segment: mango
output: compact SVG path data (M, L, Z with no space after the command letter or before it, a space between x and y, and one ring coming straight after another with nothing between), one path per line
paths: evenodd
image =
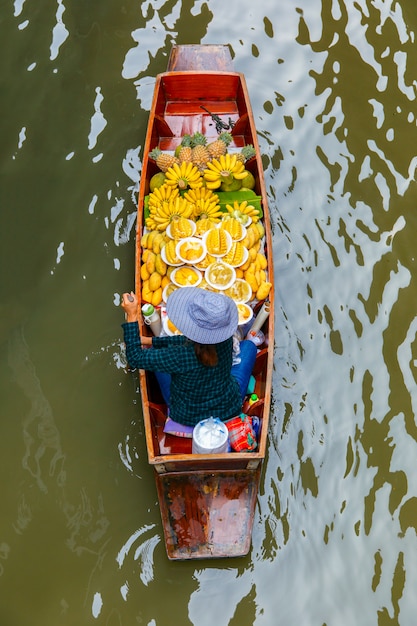
M162 299L162 288L160 287L154 291L152 295L151 302L151 304L155 307L159 305L161 303Z
M270 292L272 285L272 283L268 282L263 282L259 287L257 291L256 292L256 298L259 300L263 300L267 298Z
M155 271L155 264L156 256L154 252L150 250L148 250L146 261L146 262L147 269L150 275L151 274Z
M145 281L149 279L150 277L150 275L148 271L146 263L143 263L141 266L140 273L142 281Z
M156 271L155 271L150 275L149 282L149 287L150 291L154 291L160 288L162 279L161 275Z
M159 252L156 256L155 261L155 269L161 276L165 276L167 272L167 265L162 258L160 253Z

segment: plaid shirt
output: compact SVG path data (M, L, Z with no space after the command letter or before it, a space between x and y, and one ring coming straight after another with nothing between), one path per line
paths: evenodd
M175 421L187 425L194 425L199 421L212 416L225 420L240 414L242 402L238 384L231 374L233 342L232 338L216 345L219 363L213 367L205 366L198 361L194 351L193 343L183 336L153 337L152 348L141 348L138 322L123 323L127 360L130 366L140 369L169 373L171 377L170 417Z

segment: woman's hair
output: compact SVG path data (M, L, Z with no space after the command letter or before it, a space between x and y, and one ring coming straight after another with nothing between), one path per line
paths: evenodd
M200 363L206 366L213 367L218 364L218 357L216 348L215 344L203 344L194 342L194 349L196 356Z

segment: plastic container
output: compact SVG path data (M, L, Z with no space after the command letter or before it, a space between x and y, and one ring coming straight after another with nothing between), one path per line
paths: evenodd
M147 303L142 306L142 312L145 324L146 324L150 327L152 332L156 336L160 336L162 329L161 319L158 311L154 308L152 304Z
M212 417L201 421L195 426L193 431L192 450L192 454L216 454L225 453L229 451L228 430L225 424L218 418Z
M253 309L248 305L244 303L237 303L239 318L238 322L239 326L245 326L251 322L253 317Z
M208 266L205 272L205 279L209 286L215 289L222 290L228 289L234 282L236 278L236 270L231 266L219 260Z
M252 331L256 331L260 330L266 320L269 316L270 312L270 305L269 301L265 301L257 314L252 326Z
M265 336L263 332L259 330L254 330L252 325L251 331L250 330L245 338L253 342L258 348L265 343Z
M242 408L243 413L247 413L251 406L256 403L259 399L257 394L256 393L252 393L245 401Z
M202 280L202 273L196 268L186 265L188 266L182 266L174 269L170 276L172 283L178 287L183 287L190 286L197 287Z
M206 247L203 241L196 237L188 237L179 240L176 246L176 256L183 261L184 264L193 265L199 263L204 259L207 253Z

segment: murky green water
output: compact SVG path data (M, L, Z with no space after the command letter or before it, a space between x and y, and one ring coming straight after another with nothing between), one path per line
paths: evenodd
M417 11L413 0L237 2L64 2L42 4L17 0L1 3L0 26L3 55L1 88L2 132L0 203L0 369L1 418L0 619L2 626L146 625L151 626L323 626L408 626L415 621L417 494L415 463L417 448L416 235L416 47ZM268 457L257 510L252 550L248 558L226 561L171 563L166 558L152 473L147 465L136 379L125 373L122 362L119 293L133 286L136 195L141 153L155 74L165 69L171 43L201 43L231 43L236 69L246 74L263 152L274 234L277 306L274 399Z

